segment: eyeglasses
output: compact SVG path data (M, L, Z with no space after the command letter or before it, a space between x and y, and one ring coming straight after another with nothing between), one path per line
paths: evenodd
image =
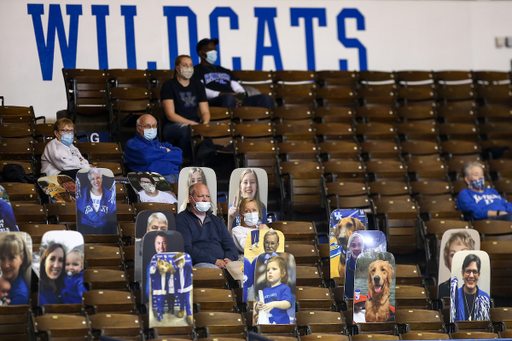
M73 129L59 129L59 132L64 133L69 133L74 134L75 130Z
M157 128L157 124L151 125L147 124L149 125L143 125L145 126L140 125L138 125L144 129L155 129Z
M477 270L466 270L464 271L465 275L469 275L468 276L472 274L475 276L479 275L481 273Z

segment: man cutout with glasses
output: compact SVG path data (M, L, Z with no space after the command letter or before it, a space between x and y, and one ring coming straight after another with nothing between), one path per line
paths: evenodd
M134 138L130 139L126 144L124 153L125 163L132 171L143 172L152 172L159 173L170 183L178 182L179 168L182 163L182 150L166 142L161 143L157 136L157 120L151 115L147 114L141 116L137 121L136 128L137 132Z

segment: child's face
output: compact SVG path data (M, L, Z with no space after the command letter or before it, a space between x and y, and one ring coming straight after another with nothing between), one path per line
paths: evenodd
M23 263L23 257L19 255L15 255L5 252L0 255L0 268L2 272L4 278L10 282L14 281L18 276L20 267Z
M241 184L240 182L240 187L243 198L254 198L257 190L256 178L254 174L252 173L247 173L243 178Z
M71 275L79 274L82 269L82 263L81 256L76 252L71 252L67 254L66 259L65 271L67 273L71 272Z
M267 265L267 280L272 287L277 285L281 283L281 279L284 271L280 269L279 264L276 262L269 262Z
M9 281L2 277L0 277L0 299L1 299L8 296L11 286Z

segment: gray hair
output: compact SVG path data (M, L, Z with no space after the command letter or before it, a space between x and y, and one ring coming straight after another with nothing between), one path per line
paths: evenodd
M347 243L347 247L348 249L350 245L353 240L357 238L361 239L364 243L364 239L363 236L359 233L355 232L351 234ZM352 251L350 248L348 251L350 258L352 255Z
M97 173L101 176L103 176L101 170L102 169L96 168L91 168L88 173L88 178L90 182L91 178L91 174L93 173Z
M277 241L279 244L279 234L274 230L270 230L265 234L264 239L265 241L268 235L269 236L275 236L273 235L277 236Z
M156 212L152 214L151 214L148 219L147 226L149 227L154 219L157 219L159 222L164 223L167 225L168 225L168 220L166 216L161 212Z
M474 161L473 161L465 164L463 168L463 172L464 177L468 177L471 175L470 172L471 168L475 167L476 166L480 167L482 170L483 172L484 168L484 164L483 166L480 162Z

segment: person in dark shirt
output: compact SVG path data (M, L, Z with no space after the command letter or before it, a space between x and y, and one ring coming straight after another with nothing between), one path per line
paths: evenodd
M237 77L229 70L220 66L214 65L217 59L217 51L218 39L208 39L204 38L196 46L197 52L201 59L201 63L194 67L194 74L193 78L202 82L205 86L209 105L215 107L233 107L246 106L263 107L267 108L276 106L271 97L266 94L260 94L252 96L246 96L245 90L237 81Z
M178 146L183 152L183 159L190 159L192 154L190 139L189 125L206 124L210 122L210 113L204 86L201 82L191 78L194 72L192 60L188 55L179 55L175 61L175 75L173 79L168 80L162 85L161 94L162 107L164 109L166 121L164 128L163 136L166 141L178 140ZM199 110L200 116L198 115Z

